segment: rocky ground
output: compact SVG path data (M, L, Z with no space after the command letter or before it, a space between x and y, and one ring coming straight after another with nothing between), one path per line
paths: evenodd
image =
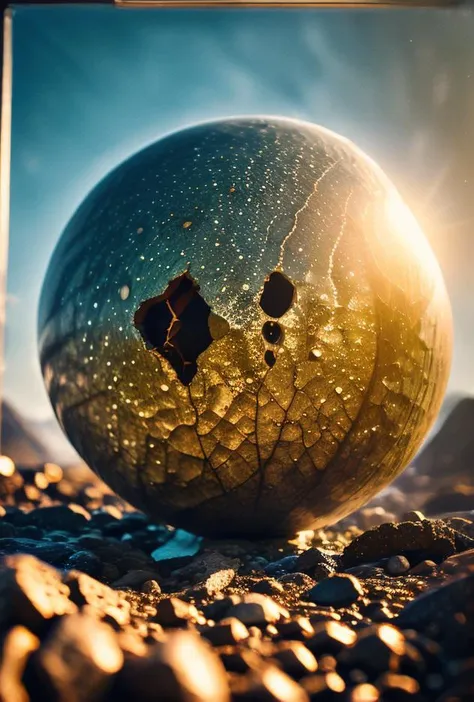
M464 479L429 478L409 468L399 483L351 518L326 530L302 532L294 541L210 541L152 523L109 492L86 468L64 474L60 467L49 463L35 470L17 469L7 461L0 465L0 701L5 702L187 701L192 702L262 701L419 702L472 702L474 698L474 510L474 493Z

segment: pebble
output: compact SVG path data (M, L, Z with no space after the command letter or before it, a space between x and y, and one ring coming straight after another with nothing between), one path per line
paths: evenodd
M24 522L25 526L31 525L42 529L55 530L53 529L66 530L72 533L76 533L80 532L88 525L88 521L83 514L77 513L64 504L58 506L44 507L33 510L26 515Z
M349 693L347 702L379 702L380 698L380 693L378 689L373 685L369 683L362 683L355 686Z
M407 605L399 616L398 621L399 625L405 628L413 628L421 630L435 626L446 628L453 626L453 621L456 615L462 615L465 626L465 634L466 640L469 630L469 626L474 626L474 571L473 573L447 583L437 589L421 595Z
M294 572L296 573L287 574L279 578L279 582L284 586L289 585L293 585L299 589L309 589L315 585L314 579L304 573Z
M72 570L76 569L81 571L92 577L97 577L101 575L102 569L102 562L95 554L89 551L80 550L70 556L64 565L65 569Z
M205 626L200 629L201 635L209 641L214 646L223 646L236 644L246 640L249 636L249 632L246 626L238 619L234 617L230 617L213 626Z
M357 636L354 630L345 623L334 621L327 621L325 622L320 622L314 625L314 633L308 640L306 644L311 651L317 656L324 654L338 655L343 650L350 647L355 643Z
M296 617L292 617L291 619L279 622L276 627L279 636L284 639L305 640L315 635L314 629L309 619L305 616L297 615Z
M10 625L22 625L35 634L42 632L53 617L75 612L78 607L69 599L70 589L62 582L59 571L29 555L17 555L4 558L2 567L0 571L0 629L5 630Z
M389 575L396 576L403 575L410 570L410 563L406 557L396 555L398 556L391 556L388 560L386 566L386 570Z
M430 575L434 572L438 565L433 561L429 560L422 560L416 565L410 569L410 575ZM445 563L448 561L444 561Z
M113 588L139 588L148 582L154 583L150 590L155 594L158 594L162 591L156 579L156 573L146 570L139 569L137 570L131 570L124 575L113 582Z
M263 579L258 582L253 586L252 591L263 594L272 596L273 595L280 595L285 591L284 585L280 582L271 578Z
M15 626L9 630L3 640L0 657L0 697L3 702L29 702L29 696L24 686L24 682L23 677L25 669L32 653L37 650L40 644L40 640L26 628L22 626Z
M270 597L257 593L251 593L244 596L243 601L231 607L228 611L228 616L235 617L248 626L254 625L273 624L279 621L283 618L288 618L288 612Z
M142 702L156 702L160 700L172 702L230 702L230 695L224 666L208 645L195 633L183 631L170 633L165 643L156 643L146 656L126 657L124 665L117 678L112 697L119 702L128 702L132 699Z
M204 580L196 585L194 589L201 590L206 596L213 596L225 589L230 585L235 577L236 573L234 569L223 569L212 573Z
M311 702L343 702L346 686L342 677L336 671L332 671L327 673L317 674L305 677L300 681L301 685L307 694Z
M156 607L156 612L155 621L165 627L177 627L182 626L193 620L195 621L199 619L199 613L195 606L176 597L167 597L159 602Z
M277 650L273 652L271 658L288 674L297 679L316 671L318 667L317 661L313 654L302 642L296 641L283 642L279 645Z
M385 671L398 669L400 659L406 653L406 640L402 632L392 625L383 623L372 625L361 631L353 646L344 650L340 657L341 662L355 668L359 668L363 671L377 675Z
M18 538L4 538L0 540L0 556L11 554L27 554L36 557L46 563L59 567L63 567L71 556L75 553L75 549L71 545L64 543L57 543L45 541L37 541L32 539Z
M94 702L102 700L112 678L122 667L124 658L113 629L95 618L81 613L77 613L62 617L50 632L34 656L34 669L45 698L59 702Z
M294 570L300 572L308 574L314 577L313 573L317 567L324 566L327 573L333 572L337 569L338 561L334 555L317 548L310 548L303 552L297 559L294 565Z
M364 563L372 562L397 554L406 556L412 564L429 557L437 561L443 560L456 552L456 532L439 520L424 520L420 522L402 522L398 524L388 523L365 532L351 542L344 550L342 558L343 567L348 568Z
M292 556L287 556L277 561L271 562L265 567L264 572L268 575L274 577L279 577L287 574L292 572L295 568L296 563L298 559L298 555L290 555Z
M236 702L243 700L250 702L310 702L309 696L304 689L276 666L268 664L258 669L250 671L232 687L232 700Z
M344 607L351 605L360 597L364 594L364 590L361 584L356 577L346 574L336 574L319 582L311 589L305 593L305 598L319 605L325 606Z
M74 604L81 608L87 605L104 616L110 616L119 626L127 625L130 621L130 604L120 593L80 571L70 571L64 575L64 581L70 589L70 598Z

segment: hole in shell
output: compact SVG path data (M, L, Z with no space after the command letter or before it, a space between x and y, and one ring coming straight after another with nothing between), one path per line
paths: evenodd
M281 326L276 322L266 321L262 328L262 333L265 340L269 343L273 344L277 344L281 340L283 332Z
M285 275L278 271L274 271L266 278L262 294L259 303L262 309L269 317L278 318L284 315L290 308L293 303L295 296L295 287Z
M264 359L267 365L271 368L275 365L276 361L275 353L271 350L267 350L264 355Z
M163 293L142 303L134 315L134 324L140 333L148 349L161 355L170 363L182 384L188 386L198 371L197 359L211 344L214 339L223 337L230 328L228 322L211 312L211 309L199 293L200 287L187 271L171 281Z

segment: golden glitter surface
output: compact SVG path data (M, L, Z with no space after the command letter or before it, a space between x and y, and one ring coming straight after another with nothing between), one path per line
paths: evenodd
M43 288L39 321L41 365L51 401L64 430L85 461L119 494L157 520L216 537L282 535L331 523L357 508L391 481L414 456L440 408L450 367L452 339L450 308L439 268L414 218L380 168L349 141L317 125L280 118L234 118L195 126L164 138L120 165L91 192L69 223L53 255Z

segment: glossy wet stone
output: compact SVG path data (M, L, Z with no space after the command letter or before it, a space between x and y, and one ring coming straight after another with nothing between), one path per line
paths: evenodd
M414 456L439 409L450 366L451 332L448 304L439 269L418 225L383 172L350 142L316 125L280 118L235 118L199 125L170 135L129 158L97 185L70 221L53 255L40 302L39 339L42 370L51 401L69 438L87 462L120 495L158 520L201 534L221 537L292 535L299 529L324 526L355 510L388 483Z

